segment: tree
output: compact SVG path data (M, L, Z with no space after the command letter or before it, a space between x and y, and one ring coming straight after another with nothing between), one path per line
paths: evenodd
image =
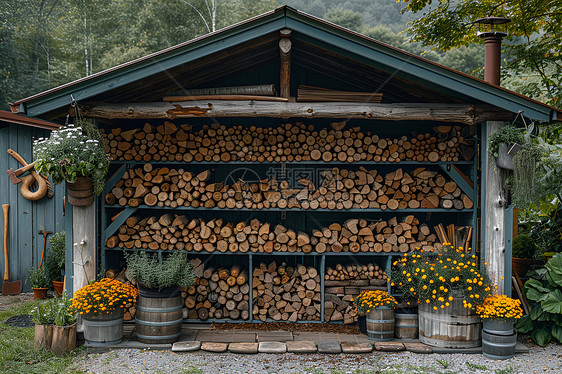
M357 31L362 27L363 23L361 14L348 9L338 8L333 8L325 13L323 17L326 20L334 23L338 25L352 30Z
M562 65L561 58L562 46L559 38L562 33L562 3L558 0L481 0L440 1L436 5L430 0L401 0L408 5L401 11L416 13L423 11L422 17L412 22L409 31L414 35L414 39L426 45L433 45L444 52L454 47L465 46L475 43L483 43L476 35L474 23L477 19L490 16L507 17L512 20L507 26L508 36L504 45L504 53L507 63L505 73L510 79L510 87L532 94L534 98L561 107L562 73ZM519 77L529 77L531 88L525 90L526 82Z

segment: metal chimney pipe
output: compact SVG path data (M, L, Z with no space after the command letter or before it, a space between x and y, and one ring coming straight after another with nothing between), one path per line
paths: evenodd
M502 40L507 34L507 33L494 30L494 25L500 25L510 22L510 18L492 17L485 18L479 19L474 23L481 25L489 25L489 30L483 31L485 32L478 31L477 35L485 41L485 75L484 80L489 83L500 85L501 57L501 48Z

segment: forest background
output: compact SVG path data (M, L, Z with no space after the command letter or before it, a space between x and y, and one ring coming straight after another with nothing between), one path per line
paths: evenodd
M483 43L476 37L476 29L471 23L478 17L487 15L516 17L517 21L511 24L504 52L502 85L526 95L559 107L560 73L560 2L556 0L497 1L447 0L400 0L249 0L1 0L0 10L0 109L8 109L8 103L138 58L271 10L285 4L455 69L482 78L484 61ZM534 6L532 13L521 8L525 4Z

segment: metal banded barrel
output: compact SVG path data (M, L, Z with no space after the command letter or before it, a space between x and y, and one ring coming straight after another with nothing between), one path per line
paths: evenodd
M178 340L181 335L182 321L182 301L178 288L162 290L162 293L156 293L153 291L140 288L135 320L137 340L144 343L153 344L161 344L172 343Z
M419 327L418 322L418 313L395 313L395 337L401 339L417 339Z
M120 343L123 337L123 308L118 308L112 314L94 315L82 315L82 322L84 330L84 338L89 345L94 346L98 346L111 345Z
M515 355L515 351L517 338L517 334L513 329L513 321L501 321L485 319L483 323L482 342L482 348L483 354L486 358L498 360L502 360L510 358Z
M479 316L463 306L463 298L454 298L448 307L441 309L434 310L432 304L421 303L418 308L419 312L419 341L425 344L438 347L453 348L466 348L477 347L481 345L481 325Z
M394 335L395 322L394 313L394 308L386 307L378 307L369 311L366 321L367 335L369 340L378 341L388 341L393 339Z

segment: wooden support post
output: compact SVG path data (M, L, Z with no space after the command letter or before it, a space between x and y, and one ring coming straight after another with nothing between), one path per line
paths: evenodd
M72 293L90 283L88 282L95 279L96 271L96 205L95 203L85 207L75 206L72 207L72 234L73 256L73 282Z
M291 34L291 30L287 29L284 29L280 31L281 38L279 42L280 57L281 61L280 72L280 96L284 98L290 98L290 85L291 63L291 51L292 43L290 39Z

